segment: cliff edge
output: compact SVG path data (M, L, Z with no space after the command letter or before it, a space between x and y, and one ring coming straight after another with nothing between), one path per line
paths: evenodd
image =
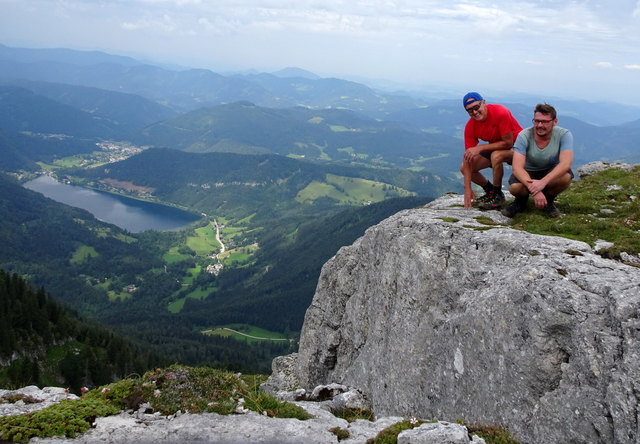
M461 209L461 196L447 195L422 208L402 211L366 231L353 245L341 249L322 269L314 299L306 314L298 354L275 361L270 390L300 388L311 389L321 384L338 383L357 388L367 397L376 415L396 415L506 426L523 443L637 443L640 438L639 424L640 376L640 268L599 256L588 244L559 237L536 235L508 227L508 220L495 211L484 212ZM276 367L283 361L290 362L288 375Z

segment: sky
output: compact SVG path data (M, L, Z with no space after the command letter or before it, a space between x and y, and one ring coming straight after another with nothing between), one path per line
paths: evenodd
M212 70L220 73L258 71L273 72L286 67L299 67L320 75L352 79L383 79L408 89L443 89L458 94L476 90L486 95L504 93L523 93L544 97L554 96L640 105L640 0L567 1L469 0L96 0L0 0L0 44L16 47L97 50L157 62Z

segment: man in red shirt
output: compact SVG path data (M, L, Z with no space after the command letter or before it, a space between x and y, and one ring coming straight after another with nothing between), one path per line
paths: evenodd
M470 208L475 201L480 208L487 209L498 209L504 201L504 195L502 191L503 162L511 163L513 152L512 148L518 134L522 129L517 121L506 107L496 104L487 104L480 94L476 92L468 92L463 99L463 105L470 116L464 131L465 152L460 170L464 178L464 208ZM486 193L476 200L472 188L472 182L483 188ZM485 178L480 171L491 166L493 170L493 183ZM481 140L488 143L481 144Z

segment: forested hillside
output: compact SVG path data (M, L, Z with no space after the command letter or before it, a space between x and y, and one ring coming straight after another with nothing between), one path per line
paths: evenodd
M134 235L96 220L87 212L60 204L22 187L12 179L0 174L0 209L6 216L0 220L0 243L6 247L0 250L0 268L25 276L86 316L106 324L174 361L190 364L205 364L242 371L268 371L273 356L295 349L295 343L271 341L249 343L215 335L209 336L201 332L218 326L239 323L266 328L294 339L314 290L321 265L342 246L353 242L368 227L403 208L409 208L425 202L428 198L393 199L366 206L326 212L330 207L317 206L316 213L298 214L271 208L271 220L266 213L259 220L272 222L253 234L246 234L260 239L260 247L248 261L234 266L230 262L219 276L202 271L194 278L191 273L200 269L199 259L188 245L194 230L178 232L147 232ZM167 307L182 297L185 305L181 311L171 312ZM167 260L168 252L175 248L181 251L179 261ZM188 296L203 291L206 297L200 300ZM134 291L124 290L133 285ZM278 200L270 200L277 207Z
M330 163L312 163L275 155L243 155L228 153L187 153L169 149L149 149L123 161L91 169L72 169L64 171L71 177L85 179L91 186L102 188L115 186L113 181L130 183L150 189L150 193L161 200L210 214L224 214L228 212L245 212L244 216L255 213L260 217L265 211L271 217L289 207L297 207L298 212L318 211L295 201L296 196L313 181L326 183L328 174L355 179L362 179L387 185L386 198L402 196L394 187L412 193L434 197L448 191L459 188L459 184L448 178L425 172L415 172L405 169L371 168ZM329 206L342 205L337 200L324 202ZM334 184L336 188L345 188Z
M288 226L274 226L262 240L262 247L257 254L253 266L231 270L220 277L220 291L202 301L190 301L185 305L184 314L200 325L241 320L273 330L299 331L306 311L313 296L322 265L337 252L338 246L349 245L362 235L366 229L401 210L421 206L432 199L427 197L413 197L391 199L362 208L350 208L331 216L318 220L310 220L299 225L292 236Z
M168 362L104 328L83 321L66 310L48 294L44 288L36 289L16 274L9 274L0 269L0 384L3 388L30 385L50 385L65 386L79 395L81 386L93 387L115 381L134 373L141 374L145 371Z
M336 161L381 166L418 167L430 172L455 170L458 163L459 140L454 137L458 134L448 134L441 131L426 132L391 121L378 121L345 109L312 109L304 107L286 108L265 108L246 102L238 102L210 108L202 108L149 126L132 140L141 145L164 146L194 152L211 152L222 151L255 154L267 152L276 154L297 156L309 160Z

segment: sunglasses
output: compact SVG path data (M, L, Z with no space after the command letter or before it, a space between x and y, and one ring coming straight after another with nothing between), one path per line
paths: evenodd
M482 103L478 103L478 104L469 108L465 108L468 113L471 114L479 110L482 105Z

